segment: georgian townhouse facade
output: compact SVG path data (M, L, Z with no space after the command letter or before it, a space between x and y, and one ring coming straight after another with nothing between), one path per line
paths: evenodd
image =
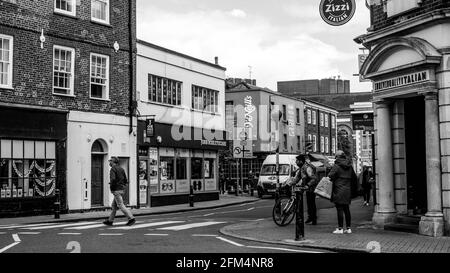
M333 159L338 146L337 145L337 119L338 111L331 107L320 104L306 99L302 99L305 103L305 140L310 143L311 147L309 151L313 153L319 153Z
M397 0L395 1L374 1L369 3L371 23L367 33L355 38L356 43L360 43L371 51L359 73L373 82L373 95L375 126L376 158L377 204L373 219L375 224L386 227L394 225L406 217L417 219L417 231L421 234L432 236L448 235L450 230L450 68L450 0Z
M212 63L143 41L137 40L137 84L139 123L138 130L139 158L139 180L140 190L139 201L141 206L160 206L164 205L188 203L191 189L195 195L194 201L219 200L219 151L227 148L225 132L225 68L220 66L217 59Z
M0 112L0 210L2 214L46 213L52 210L56 190L60 191L62 212L94 209L109 206L113 196L109 193L108 156L118 156L129 177L128 204L136 205L136 157L136 119L133 115L135 83L134 79L135 59L132 52L135 47L135 1L103 0L50 0L40 1L4 0L0 2Z

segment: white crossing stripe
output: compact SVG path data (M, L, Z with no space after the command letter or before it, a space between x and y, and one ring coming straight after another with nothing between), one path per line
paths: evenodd
M215 222L211 221L209 222L205 222L188 224L175 226L160 228L157 229L160 230L172 230L176 231L188 229L193 228L206 226L219 224L223 223L227 223L225 222Z
M83 233L58 233L58 235L80 235Z
M37 224L21 225L13 225L0 227L0 229L5 229L20 228L29 227L44 226L51 225L55 223L40 223L42 224Z
M216 238L226 242L234 245L239 247L243 247L245 245L240 244L235 242L222 237L218 237L220 236L216 237Z
M170 234L161 234L153 233L151 234L145 234L143 235L150 236L167 236Z
M18 234L29 235L36 235L42 233L40 232L18 232Z
M78 230L82 230L95 228L100 227L108 227L105 224L101 223L102 224L97 224L82 226L74 227L70 227L64 229ZM113 223L116 225L126 224L128 222L116 222L118 223Z
M103 236L119 236L124 234L122 233L101 233L98 235Z
M143 228L157 226L170 224L186 222L184 221L164 221L162 222L155 222L142 224L130 226L121 227L109 228L114 230L116 229L119 230L126 230Z
M59 228L73 226L80 226L92 224L97 223L99 222L82 222L80 223L62 224L47 226L43 226L27 228L21 228L24 229L35 230L42 229L46 229Z

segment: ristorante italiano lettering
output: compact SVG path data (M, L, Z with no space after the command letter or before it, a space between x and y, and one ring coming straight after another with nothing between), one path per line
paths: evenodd
M407 85L421 82L430 80L429 79L428 72L426 71L421 71L423 72L419 72L407 75L402 76L395 78L382 81L374 83L374 90L377 91L385 89L393 88Z

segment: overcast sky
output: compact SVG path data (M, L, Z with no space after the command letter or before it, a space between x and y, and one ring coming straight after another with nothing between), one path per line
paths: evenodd
M213 63L215 55L219 57L219 64L227 68L226 77L249 78L249 66L251 66L251 79L256 79L259 86L276 90L277 81L327 78L340 75L344 79L351 80L351 92L371 91L371 83L360 83L358 78L352 75L358 72L358 56L361 52L360 46L353 41L355 37L365 33L370 24L369 11L362 0L356 0L356 11L354 17L344 26L330 26L323 21L319 13L319 0L145 0L137 0L137 35L139 39Z

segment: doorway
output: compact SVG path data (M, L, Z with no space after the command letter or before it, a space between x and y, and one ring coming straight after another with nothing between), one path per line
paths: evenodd
M425 120L425 102L423 96L417 96L419 97L408 98L404 100L405 136L407 184L407 204L408 214L417 215L421 215L427 213L427 183L426 172L427 174L426 163Z
M104 162L105 154L103 147L97 139L93 144L91 151L91 206L104 206Z

